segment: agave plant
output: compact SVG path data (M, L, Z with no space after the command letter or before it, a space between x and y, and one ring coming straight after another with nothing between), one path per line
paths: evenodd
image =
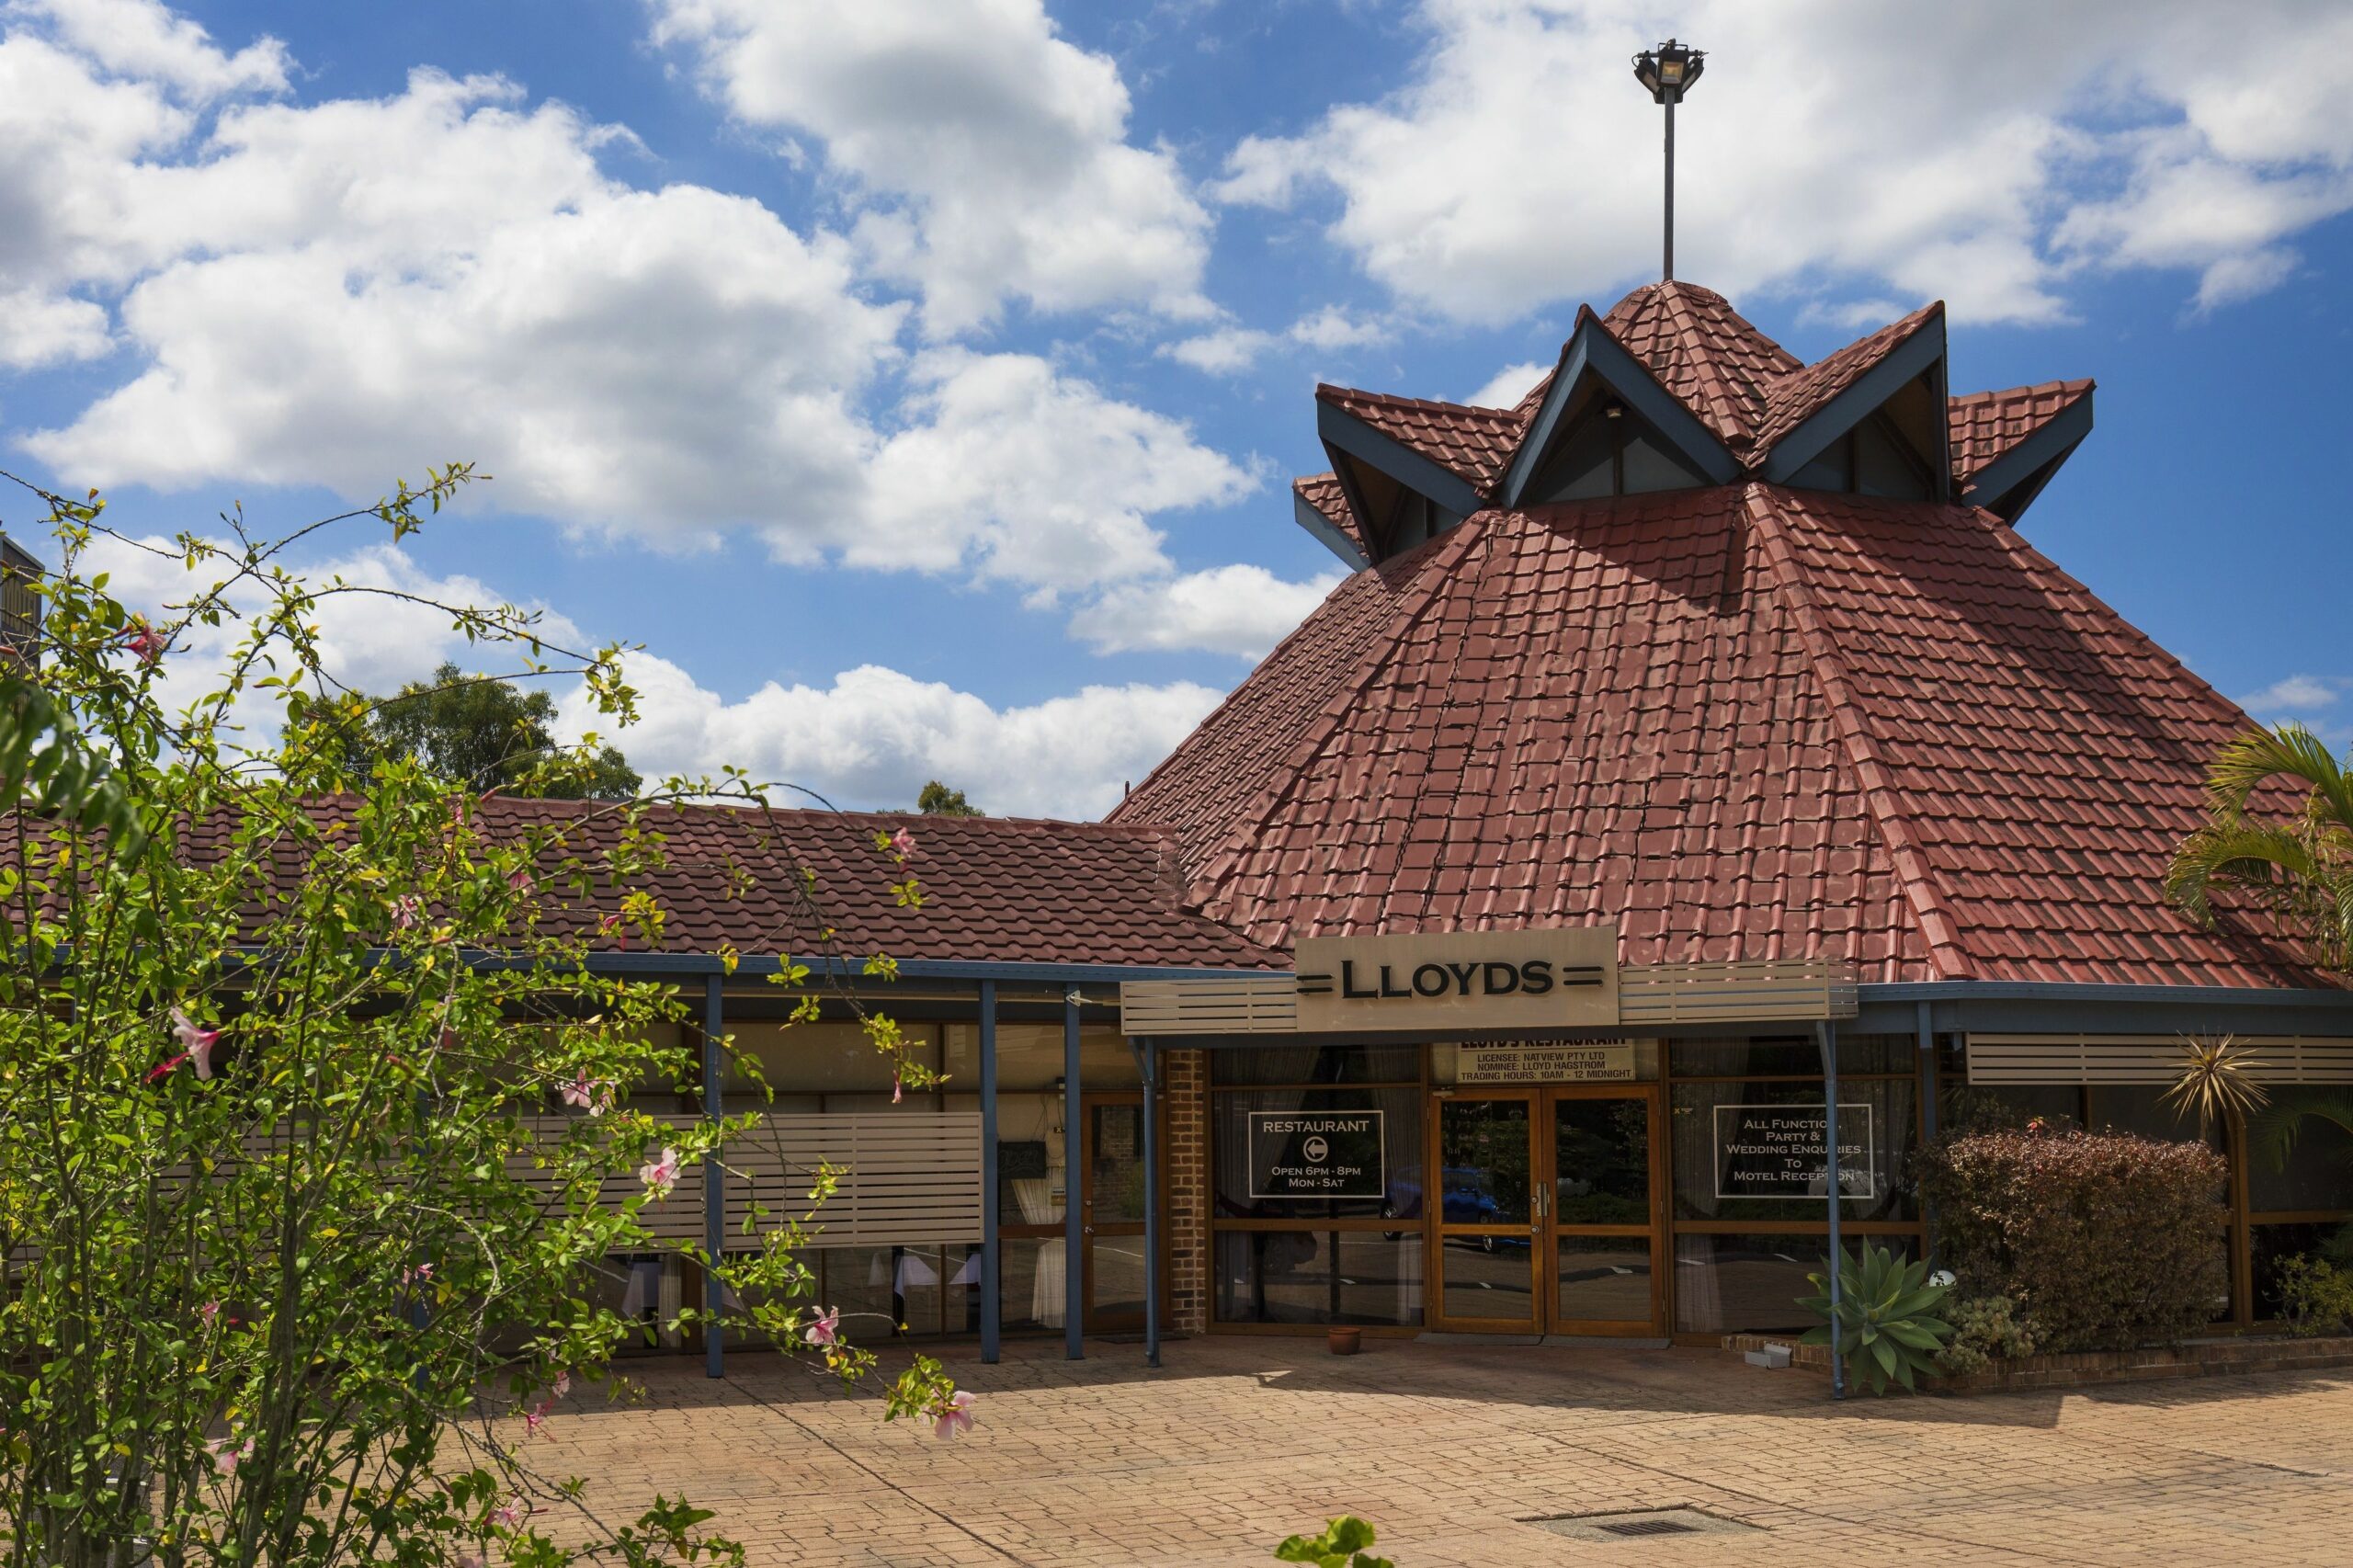
M2201 926L2214 924L2211 898L2216 888L2236 889L2270 915L2283 934L2302 941L2319 967L2342 971L2353 969L2353 775L2339 766L2325 744L2300 724L2251 732L2228 743L2211 763L2204 787L2206 820L2177 849L2165 880L2168 892ZM2303 790L2302 803L2285 820L2265 821L2247 814L2255 794L2276 781Z
M2201 1137L2209 1136L2218 1122L2237 1134L2248 1115L2267 1104L2268 1095L2253 1079L2254 1052L2237 1044L2234 1035L2187 1037L2178 1076L2159 1098L2178 1113L2194 1109L2199 1115Z
M1834 1310L1828 1289L1831 1258L1824 1258L1824 1272L1808 1275L1819 1293L1797 1303L1826 1321L1803 1335L1802 1343L1830 1346L1845 1362L1850 1378L1865 1381L1875 1394L1883 1393L1890 1378L1911 1389L1918 1373L1934 1371L1934 1358L1954 1333L1950 1324L1929 1314L1955 1288L1948 1279L1931 1283L1927 1261L1901 1261L1889 1248L1864 1244L1857 1258L1838 1265L1839 1298Z

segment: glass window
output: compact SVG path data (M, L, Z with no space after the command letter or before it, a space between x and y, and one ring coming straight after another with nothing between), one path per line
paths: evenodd
M1445 1098L1438 1103L1441 1178L1443 1185L1442 1221L1449 1224L1528 1224L1532 1205L1531 1101L1521 1099L1466 1098Z
M1703 1334L1802 1330L1817 1321L1796 1302L1814 1292L1806 1277L1823 1269L1828 1241L1823 1235L1679 1235L1675 1242L1676 1325L1678 1332ZM1872 1236L1869 1242L1908 1258L1915 1248L1907 1237ZM1848 1239L1846 1249L1851 1258L1858 1244Z
M1366 1083L1415 1084L1420 1080L1420 1046L1328 1046L1282 1045L1221 1048L1209 1051L1213 1084L1223 1085L1348 1084Z
M1557 1239L1557 1315L1563 1320L1601 1323L1650 1322L1652 1317L1653 1274L1651 1240L1646 1236L1563 1236Z
M1416 1220L1423 1210L1422 1094L1418 1087L1383 1088L1362 1087L1323 1090L1253 1090L1221 1092L1211 1096L1212 1146L1215 1170L1215 1215L1220 1218L1329 1218L1349 1216ZM1271 1192L1265 1170L1253 1170L1250 1131L1254 1114L1370 1111L1381 1114L1381 1197L1346 1198L1254 1197L1253 1192ZM1272 1164L1275 1142L1262 1137L1258 1158L1261 1165Z
M2262 1153L2250 1153L2248 1176L2250 1206L2255 1211L2353 1210L2353 1132L2316 1116L2305 1116L2298 1122L2295 1142L2280 1164ZM2290 1105L2293 1088L2276 1088L2273 1096Z
M2302 1255L2315 1255L2342 1228L2337 1221L2318 1223L2250 1226L2249 1231L2256 1320L2277 1320L2280 1312L2279 1267L2286 1259Z
M1563 1225L1648 1224L1651 1219L1649 1106L1646 1098L1563 1098L1555 1100L1555 1154L1553 1221ZM1565 1312L1564 1316L1593 1315Z
M1528 1323L1535 1316L1534 1241L1524 1233L1498 1235L1449 1235L1442 1238L1441 1275L1444 1315L1450 1320L1493 1320L1508 1323Z
M2194 1109L2182 1110L2161 1101L2167 1089L2158 1085L2094 1085L2088 1088L2088 1127L2095 1131L2119 1131L2163 1142L2194 1142L2200 1138L2199 1119Z
M1216 1313L1219 1322L1418 1325L1423 1322L1422 1240L1418 1233L1397 1235L1370 1232L1226 1232L1216 1236Z
M999 1093L1048 1091L1065 1076L1063 1028L1060 1023L1000 1022L996 1032ZM1131 1089L1140 1086L1140 1075L1134 1055L1118 1028L1091 1023L1081 1028L1081 1084L1084 1088ZM958 1024L943 1027L944 1067L953 1091L977 1093L979 1078L978 1029L976 1025Z
M2021 1130L2037 1117L2054 1130L2081 1126L2084 1093L2079 1085L1975 1085L1949 1078L1940 1083L1938 1128L1940 1134Z
M1673 1087L1671 1108L1675 1214L1680 1220L1815 1221L1824 1217L1824 1192L1820 1108L1824 1104L1821 1083L1679 1083ZM1916 1086L1913 1080L1856 1078L1839 1084L1841 1184L1847 1196L1841 1213L1853 1220L1907 1221L1917 1217L1916 1199L1907 1170L1916 1139ZM1803 1110L1814 1110L1810 1129Z

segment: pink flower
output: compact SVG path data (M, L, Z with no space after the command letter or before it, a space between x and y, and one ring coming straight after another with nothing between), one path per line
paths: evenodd
M429 1282L434 1271L434 1266L428 1262L404 1269L401 1278L401 1284L404 1287Z
M518 1497L502 1504L492 1511L489 1517L493 1522L510 1529L518 1528L533 1510L528 1500Z
M252 1457L254 1443L250 1437L241 1443L224 1437L209 1445L209 1451L217 1471L223 1475L233 1475L240 1464Z
M170 1013L174 1035L185 1052L182 1060L192 1061L198 1078L207 1080L212 1076L210 1058L218 1038L218 1031L199 1028L181 1008L175 1006Z
M627 945L627 933L623 926L623 916L618 913L600 917L597 929L600 935L609 935L615 937L617 948L626 950Z
M892 849L901 858L911 858L916 854L916 841L909 830L903 826L892 834L890 841Z
M831 1346L838 1344L838 1330L839 1308L835 1308L822 1311L808 1323L804 1334L805 1342L813 1346Z
M679 1170L679 1159L675 1148L665 1146L661 1151L659 1157L642 1165L637 1174L650 1194L657 1199L666 1197L675 1185Z
M133 617L129 627L119 634L119 640L140 661L142 665L152 666L158 663L165 646L164 638L148 624L143 618Z
M950 1440L971 1431L977 1422L972 1409L977 1403L975 1396L968 1392L959 1391L934 1413L935 1435L942 1440Z
M419 921L422 913L420 901L415 894L398 897L392 903L393 923L396 928L405 930L413 928Z
M529 869L517 868L508 874L506 881L511 891L528 897L536 891L535 880Z
M487 1568L487 1561L482 1553L468 1550L460 1550L453 1561L456 1568Z
M601 1116L610 1104L611 1081L589 1078L584 1067L576 1074L575 1078L561 1086L560 1095L564 1104L586 1110L591 1117Z
M548 1413L552 1407L553 1401L546 1401L525 1412L526 1438L538 1436L546 1424Z
M551 1385L551 1398L560 1400L567 1396L571 1387L571 1379L568 1370L561 1370L557 1374Z
M903 1079L899 1073L894 1070L893 1084L893 1091L892 1098L893 1105L902 1103L904 1096L904 1084Z
M216 1300L203 1303L197 1308L197 1314L205 1329L210 1329L214 1324L221 1309L221 1302Z

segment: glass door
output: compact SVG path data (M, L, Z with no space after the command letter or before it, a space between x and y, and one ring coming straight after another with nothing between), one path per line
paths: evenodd
M1533 1181L1540 1090L1443 1096L1436 1101L1439 1203L1434 1215L1435 1267L1434 1317L1441 1329L1475 1332L1537 1332L1543 1317L1537 1257L1541 1229L1534 1214L1540 1198Z
M1141 1093L1088 1095L1083 1097L1082 1154L1085 1173L1081 1215L1084 1253L1085 1328L1089 1332L1140 1328L1144 1321L1146 1295L1145 1205L1149 1202L1142 1155L1143 1108Z
M1549 1210L1549 1332L1583 1335L1653 1335L1664 1333L1665 1306L1661 1245L1660 1096L1654 1086L1594 1085L1546 1089L1550 1192L1540 1202Z

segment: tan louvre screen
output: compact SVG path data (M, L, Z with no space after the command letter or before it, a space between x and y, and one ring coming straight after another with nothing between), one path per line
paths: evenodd
M1297 1030L1298 1009L1295 977L1284 973L1170 981L1123 982L1120 986L1122 1031L1128 1035L1143 1037L1169 1034L1291 1033Z
M979 1112L881 1113L768 1116L755 1133L731 1143L726 1154L730 1233L737 1235L756 1202L777 1222L808 1211L808 1196L821 1164L845 1168L835 1190L812 1216L822 1247L979 1242L983 1237L982 1120Z
M2006 1085L2069 1084L2170 1084L2179 1077L2187 1041L2179 1035L1973 1034L1967 1035L1967 1077L1972 1084ZM2249 1051L2249 1076L2261 1083L2353 1084L2353 1038L2238 1035L2235 1042Z
M1854 967L1842 960L1816 960L1629 966L1619 971L1619 1021L1625 1027L1790 1020L1825 1020L1856 1016L1859 1005Z

